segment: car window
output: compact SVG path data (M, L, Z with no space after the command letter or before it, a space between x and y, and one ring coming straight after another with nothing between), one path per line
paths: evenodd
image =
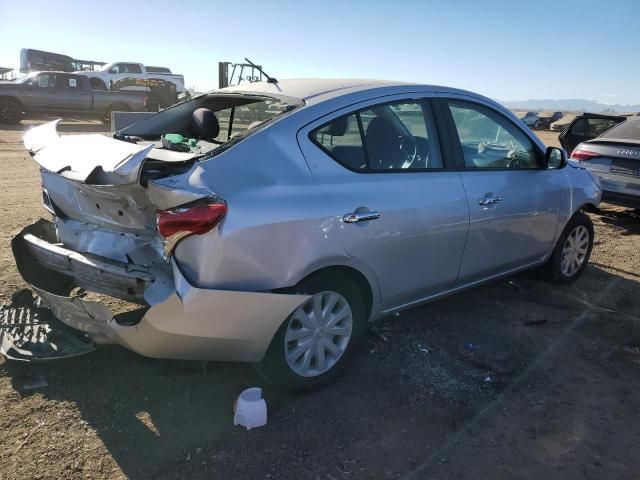
M640 119L631 119L619 124L602 135L603 138L614 138L627 139L640 140Z
M114 64L109 71L109 73L114 74L124 73L122 72L121 71L121 64Z
M211 107L215 112L219 125L219 132L218 136L215 140L219 142L225 142L234 137L256 127L270 119L283 113L286 109L287 105L276 100L263 100L233 108L229 108L216 111L214 107ZM231 123L231 129L228 128Z
M55 75L49 74L40 74L42 75L38 75L35 79L35 83L41 88L55 88L55 82L56 80Z
M311 132L310 139L340 164L351 170L359 172L384 171L406 171L442 168L442 161L440 157L431 112L427 102L405 101L377 105L338 117Z
M506 168L521 169L532 169L539 168L539 161L532 141L505 117L487 108L467 102L449 101L449 107L458 135L464 158L465 168L502 169Z
M139 74L143 73L139 64L125 64L126 71L121 73Z
M569 133L573 135L580 136L585 136L586 134L586 130L585 128L586 122L584 118L579 118L581 119L576 120L574 124L572 125Z
M615 120L610 119L598 118L587 118L588 136L594 138L599 136L617 124Z
M61 83L64 88L70 88L75 89L80 88L80 82L79 82L77 77L68 76L64 76L61 81L63 83Z

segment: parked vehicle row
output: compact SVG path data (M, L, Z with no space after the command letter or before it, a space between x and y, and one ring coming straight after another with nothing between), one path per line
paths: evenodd
M375 81L293 80L254 83L226 88L168 108L109 137L94 136L57 137L54 122L32 129L25 136L25 145L41 168L44 205L54 218L27 227L11 242L19 271L62 322L99 343L113 342L149 357L255 362L267 379L290 390L314 389L338 376L363 334L366 322L528 268L541 267L551 281L569 284L585 270L593 243L593 226L582 210L599 204L602 189L592 175L575 161L568 164L564 150L546 146L506 108L477 94L449 88ZM105 304L75 295L77 287L134 302L141 307L123 316L113 316ZM186 151L167 150L168 136L185 139Z
M185 91L184 77L181 75L172 74L168 68L162 67L147 67L140 63L117 62L107 64L95 71L74 72L78 75L82 75L90 79L91 84L94 89L111 89L112 83L125 79L160 80L174 84L177 95ZM125 87L130 90L146 90L146 86L135 86Z
M19 123L21 119L35 115L48 114L63 115L67 114L85 116L108 120L112 111L142 111L146 109L147 93L140 91L103 91L93 90L87 77L73 73L55 72L41 72L30 74L20 80L9 83L0 83L0 123L9 124Z
M640 118L636 117L627 120L623 117L595 117L589 116L585 118L579 118L560 136L563 147L571 154L571 158L579 162L600 179L603 191L603 201L627 207L640 208ZM591 138L576 145L577 140L584 136ZM590 134L598 134L592 139Z

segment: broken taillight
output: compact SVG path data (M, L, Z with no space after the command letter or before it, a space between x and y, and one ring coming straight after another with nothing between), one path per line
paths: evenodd
M167 210L162 210L157 212L157 225L159 233L164 239L164 251L167 258L172 254L178 242L184 238L194 234L199 235L210 231L219 223L228 211L226 203L218 203L193 202L195 203L185 205Z
M570 158L574 160L584 161L588 161L595 158L600 157L600 154L583 148L577 148L573 150Z

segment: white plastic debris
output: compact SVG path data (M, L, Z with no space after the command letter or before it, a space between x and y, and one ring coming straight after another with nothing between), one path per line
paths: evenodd
M267 422L267 408L265 400L262 397L262 392L261 388L255 387L244 390L235 401L234 425L241 425L245 427L249 430L253 428L264 426Z

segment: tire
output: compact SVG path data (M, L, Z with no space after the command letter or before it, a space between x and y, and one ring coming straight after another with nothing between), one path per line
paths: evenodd
M333 274L318 274L304 280L294 288L290 289L291 293L300 293L314 295L286 319L275 334L261 363L257 365L258 372L270 383L292 393L297 393L313 391L334 381L342 372L364 334L366 321L363 297L356 284ZM320 326L315 323L306 326L300 319L313 320L314 301L327 308L336 299L333 309L327 313L328 321L335 312L343 314L345 305L350 309L351 316L350 337L345 341L346 336L330 335L329 331L347 331L348 320L339 320L333 329L325 323L324 314ZM296 351L304 351L299 357L297 372L289 360L296 356ZM305 376L304 363L308 363ZM324 357L324 369L320 358ZM307 316L307 312L311 312L311 319ZM338 314L332 318L338 318L342 315ZM287 342L287 332L291 335ZM300 338L292 340L293 335ZM340 354L333 353L341 350ZM321 356L320 349L324 352Z
M12 99L2 99L0 102L0 124L7 124L12 125L19 124L22 119L22 107L19 102Z
M553 283L564 284L570 284L577 280L581 275L587 266L593 246L594 234L594 228L591 220L584 212L578 211L570 220L563 231L548 262L544 267L547 279ZM579 246L577 250L571 248L571 244ZM580 254L580 248L587 248ZM583 238L586 232L587 238Z
M126 111L124 112L130 111L129 107L127 105L123 104L113 104L108 107L105 118L103 119L103 123L107 124L105 125L110 125L111 121L111 113L115 111Z

